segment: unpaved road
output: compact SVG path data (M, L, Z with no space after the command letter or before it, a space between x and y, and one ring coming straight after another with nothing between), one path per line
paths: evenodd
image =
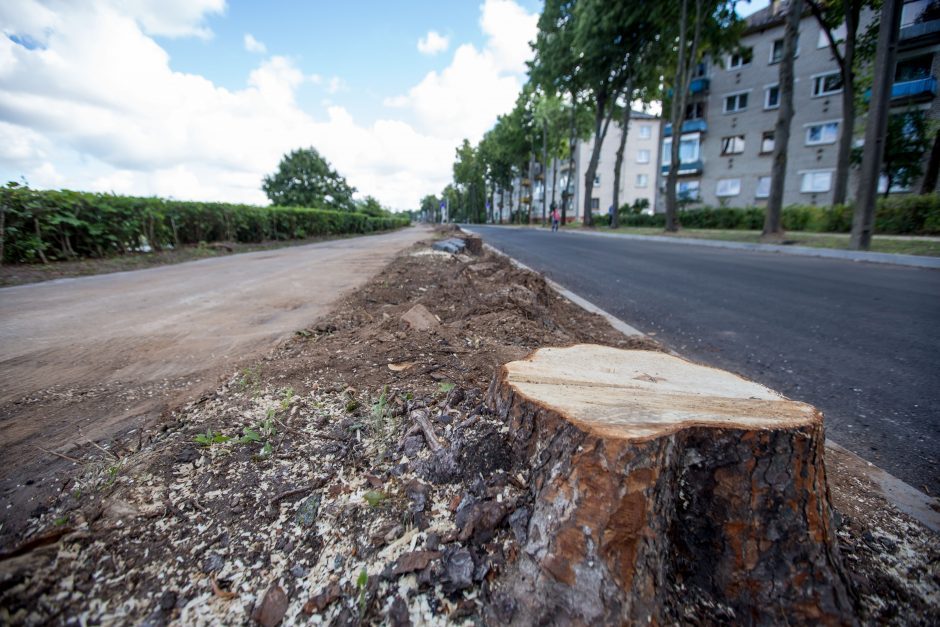
M106 438L158 416L161 411L216 384L217 378L265 352L278 340L312 323L344 294L360 286L384 267L396 253L428 235L428 230L413 228L397 232L217 258L132 272L109 274L0 289L0 445L4 462L0 467L0 507L6 508L10 492L29 469L57 459L37 447L64 453L88 440Z

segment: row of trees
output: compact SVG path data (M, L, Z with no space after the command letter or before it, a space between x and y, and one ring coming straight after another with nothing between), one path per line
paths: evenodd
M429 218L439 218L441 201L448 207L451 220L485 221L505 206L508 191L509 212L515 220L530 221L539 205L542 219L558 200L566 220L574 182L568 174L573 172L576 141L593 137L593 149L583 172L585 189L590 189L596 176L601 148L613 120L623 129L614 167L613 226L617 225L618 190L624 148L632 107L659 104L672 129L680 129L685 121L691 83L702 61L739 51L744 24L735 11L735 0L667 0L651 3L618 0L546 0L539 22L527 79L512 111L500 117L475 147L467 140L457 149L452 182L437 196L427 196L422 202L422 213ZM892 31L896 42L901 0L789 0L783 54L779 68L781 107L776 125L771 188L764 228L765 239L780 239L783 235L780 217L786 173L786 149L792 115L793 69L800 20L810 12L822 27L841 75L843 115L834 185L834 204L847 202L855 122L865 104L864 92L872 90L870 121L886 119L888 101L878 97L878 88L890 90L894 64L890 55L873 54L887 48ZM670 165L665 182L666 231L680 228L677 182L680 161L678 140L672 142L667 158ZM856 196L860 236L852 238L857 247L868 248L864 224L871 224L877 174L872 185L863 185ZM885 143L885 124L875 124L875 140L866 139L861 171L880 172ZM591 196L585 193L581 213L584 226L592 226ZM524 186L521 202L527 208L513 207L513 185L519 180ZM562 188L561 199L546 198L546 187L555 190L558 182ZM554 177L561 171L562 180L546 184L544 176L549 164ZM533 180L542 179L542 198L532 198ZM866 11L875 17L864 29L861 22ZM879 34L879 24L888 21Z

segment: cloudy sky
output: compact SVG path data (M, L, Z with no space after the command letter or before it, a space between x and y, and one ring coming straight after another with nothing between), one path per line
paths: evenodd
M541 3L537 0L388 1L107 0L1 0L0 9L0 175L3 182L25 178L32 187L81 189L140 195L266 203L259 186L263 175L274 170L282 154L294 148L313 145L363 194L373 194L385 204L399 209L414 208L422 195L437 192L449 181L455 146L465 137L476 142L502 112L510 110L521 85Z

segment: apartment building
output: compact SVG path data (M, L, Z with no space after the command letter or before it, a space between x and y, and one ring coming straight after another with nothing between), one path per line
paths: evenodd
M679 197L692 205L735 206L763 206L769 194L775 125L779 107L778 73L782 56L786 2L773 2L768 7L749 16L739 52L701 63L692 81L687 116L680 137L680 163L678 186ZM808 12L800 24L798 48L795 61L794 112L788 146L788 172L784 192L784 204L831 204L842 112L841 100L842 80L825 35L815 19ZM898 111L920 108L937 118L936 82L940 20L931 20L938 0L916 0L905 4L892 106ZM663 188L668 170L673 133L669 124L664 127L659 187ZM856 124L857 145L864 134L864 118ZM850 178L850 196L857 184ZM662 200L656 210L665 210Z
M521 177L515 181L512 190L496 190L497 205L504 196L501 209L497 206L493 212L494 220L510 221L510 197L514 211L527 206L531 199L533 207L532 216L539 222L542 217L542 200L544 191L548 212L553 198L560 211L565 198L564 189L574 191L567 199L566 216L569 222L582 218L585 195L584 174L589 162L594 143L593 138L577 143L573 170L569 171L568 160L551 163L543 170L539 164L534 164L532 178ZM621 170L619 202L621 206L642 199L648 200L650 213L656 204L660 138L662 119L640 111L632 111ZM597 215L606 215L613 201L616 155L622 132L619 124L612 122L603 143L594 182L590 190L592 212ZM569 188L569 174L573 174L573 179Z

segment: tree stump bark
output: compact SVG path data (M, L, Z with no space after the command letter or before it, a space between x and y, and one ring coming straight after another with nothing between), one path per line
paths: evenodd
M705 367L662 353L579 345L568 348L545 348L499 369L489 389L489 405L507 421L515 462L530 470L527 534L514 569L500 581L518 605L512 623L609 624L768 624L793 623L852 624L854 614L831 520L830 501L823 460L824 438L822 414L810 405L789 400L767 388L727 372Z

